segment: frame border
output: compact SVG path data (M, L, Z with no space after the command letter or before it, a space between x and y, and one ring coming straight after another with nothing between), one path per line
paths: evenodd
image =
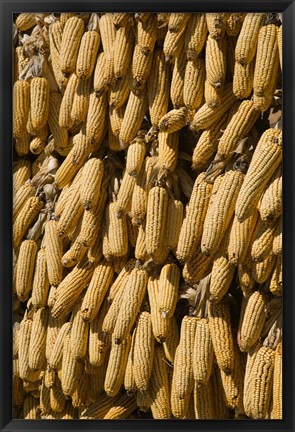
M270 431L291 432L295 430L294 413L292 409L295 405L294 356L293 336L295 332L293 313L295 309L294 294L295 268L294 264L295 238L294 222L295 218L295 151L293 147L295 143L294 113L295 99L295 28L295 1L251 0L244 2L234 0L201 2L168 0L145 2L139 3L135 0L118 0L110 2L98 0L82 3L78 0L54 1L41 3L37 0L27 1L18 1L0 0L1 33L0 46L1 59L0 78L0 105L1 109L0 126L1 141L0 148L0 324L0 431L10 432L31 431L90 431L94 430L105 431L133 431L140 430L147 431L151 429L158 432L171 429L175 431L202 429L210 431ZM283 154L283 231L284 235L283 250L283 265L284 283L288 288L285 292L283 299L284 312L283 317L284 336L283 353L284 358L283 379L284 402L283 407L283 420L140 420L57 420L53 421L43 420L12 420L12 329L12 301L9 288L12 284L12 118L12 12L46 12L51 9L57 12L65 12L70 10L74 12L97 10L101 12L155 12L167 11L176 12L199 12L205 10L209 12L229 11L258 12L281 12L283 16L283 140L285 144Z

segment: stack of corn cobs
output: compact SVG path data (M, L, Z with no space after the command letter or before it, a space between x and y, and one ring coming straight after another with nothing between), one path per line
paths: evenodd
M113 419L117 418L192 419L279 419L282 415L282 147L281 112L282 26L278 14L254 13L168 13L42 14L20 13L14 23L15 69L13 99L14 167L14 226L13 356L14 417L30 419Z

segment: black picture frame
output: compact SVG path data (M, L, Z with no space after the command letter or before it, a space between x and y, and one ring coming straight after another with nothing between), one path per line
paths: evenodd
M294 373L294 318L295 304L294 300L295 278L295 232L294 228L295 214L295 129L294 125L295 89L295 1L249 0L245 2L233 0L200 2L167 0L138 2L133 0L82 2L75 0L68 1L53 0L49 2L31 1L16 1L0 0L1 55L0 72L0 101L1 107L0 130L1 135L0 150L0 274L1 281L0 292L0 348L1 352L0 379L0 423L1 431L73 431L77 430L86 431L97 430L102 431L138 431L191 430L195 429L213 431L231 430L240 431L278 431L282 432L295 431L294 410L294 394L295 390ZM12 62L12 12L65 12L70 10L74 12L82 11L119 12L159 12L163 11L176 12L223 11L264 12L279 12L283 14L283 140L284 144L283 151L283 271L284 278L283 317L284 340L283 349L283 420L205 420L112 420L57 420L53 421L43 420L12 420L12 300L11 296L12 276Z

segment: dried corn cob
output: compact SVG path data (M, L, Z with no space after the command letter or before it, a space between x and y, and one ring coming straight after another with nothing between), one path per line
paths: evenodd
M57 286L61 282L62 278L62 261L61 263L63 249L62 240L58 235L58 230L57 232L58 223L54 220L50 220L45 225L45 230L46 256L48 276L49 281L50 285Z
M15 194L17 193L21 186L23 186L31 177L31 161L25 158L22 158L14 162L13 167L13 182L14 202L15 200Z
M61 367L62 373L61 380L62 390L65 396L72 396L76 389L79 383L83 373L84 366L84 362L80 359L75 358L71 351L71 347L70 334L67 334L64 340L63 352L62 361L62 369Z
M166 61L171 61L177 58L179 55L184 45L185 33L186 27L185 29L185 25L179 32L173 32L169 30L166 34L164 41L163 49L165 56Z
M101 159L91 158L84 164L81 180L80 192L80 196L84 209L88 210L96 206L100 197L100 190L103 176L104 172L104 165Z
M98 97L96 95L93 91L90 96L89 103L89 107L87 115L86 126L86 141L98 148L102 142L105 130L107 110L107 98L105 94L103 94Z
M72 323L70 334L70 348L72 356L76 359L82 359L86 356L88 346L89 326L89 322L86 322L82 317L81 305L81 301L78 300L73 311L71 319Z
M162 117L159 123L159 129L161 132L165 132L169 134L175 132L179 130L186 125L187 121L187 111L186 107L183 107L178 109L174 109L170 111Z
M17 17L15 23L17 27L20 31L25 31L29 29L35 25L36 23L36 15L33 13L20 13Z
M126 367L129 352L131 343L131 338L128 333L126 337L118 346L113 340L111 347L110 356L106 372L104 387L105 391L108 396L114 396L118 394L121 386L124 380L124 374Z
M73 16L66 21L65 25L63 30L59 57L61 70L65 76L68 76L75 71L79 49L80 44L84 29L84 23L82 19L76 16Z
M132 63L132 75L133 79L132 84L132 88L136 93L141 91L144 87L150 73L153 59L153 51L146 50L137 43L134 48L133 58Z
M265 13L248 13L245 17L238 39L235 52L235 60L243 65L249 64L253 59L255 55L257 47L258 39L258 35L261 27L264 23L265 19Z
M272 294L276 296L281 296L282 294L282 257L281 255L277 257L277 259L276 263L270 282L269 289Z
M144 91L138 95L131 92L129 96L120 132L119 137L121 149L126 148L130 142L134 139L140 128L147 109L147 95L146 91Z
M224 35L226 27L226 23L228 16L228 14L224 13L206 13L206 18L208 30L211 37L217 40L222 39Z
M214 352L210 333L209 324L208 318L202 318L197 321L196 325L196 329L194 342L193 361L193 372L194 378L197 384L207 384L209 380L212 371Z
M152 126L157 127L161 119L166 113L168 109L169 96L170 82L170 73L168 65L165 61L165 57L163 51L159 49L156 49L153 56L153 61L147 83L147 87L149 110Z
M150 387L149 391L151 400L151 409L153 418L158 419L169 419L171 416L170 400L170 396L168 376L167 366L165 362L164 354L162 346L156 346L155 349L153 367L150 379Z
M71 110L71 119L73 123L72 127L74 128L82 124L86 120L88 109L90 96L91 78L86 79L79 79L74 96L72 105Z
M182 48L179 54L176 58L174 64L172 74L170 90L170 97L173 105L176 110L184 105L183 91L184 89L184 81L186 66L187 62L186 53Z
M272 252L272 248L274 236L276 230L277 224L273 224L270 226L266 225L263 221L259 220L256 227L253 237L253 241L251 250L251 254L252 260L260 262L267 258L268 255Z
M163 266L160 274L159 285L159 293L157 298L157 302L158 308L163 318L167 319L171 318L175 310L178 297L179 282L180 276L180 272L176 264L172 263L173 264L167 264Z
M203 59L197 56L196 55L193 59L188 61L186 66L184 80L183 97L185 106L191 110L196 110L202 105L204 96L204 87L206 71L205 68L205 63Z
M104 419L124 419L129 418L128 416L135 410L136 406L136 398L125 394L121 396L121 397L108 411L103 418Z
M269 276L270 276L275 265L276 260L276 256L271 253L271 254L266 257L263 261L259 262L253 262L252 267L252 275L256 282L260 284L265 283Z
M279 54L279 58L281 71L282 71L282 39L283 38L282 31L282 26L281 26L277 28L277 41Z
M134 139L130 144L127 151L126 160L126 171L127 171L129 175L136 177L139 173L143 164L145 156L146 148L145 142L139 137Z
M37 197L34 196L29 198L24 204L17 215L14 222L13 227L13 242L15 247L19 246L27 230L34 221L39 213L43 206L43 202Z
M77 58L76 67L76 71L78 78L83 79L87 79L91 76L94 69L95 64L98 51L100 43L100 37L97 31L92 30L85 32L81 39L81 41Z
M153 361L154 351L154 337L152 331L151 316L149 312L142 312L139 317L137 325L136 330L134 345L133 370L135 384L138 390L143 391L148 389L150 377L152 372Z
M206 46L206 77L209 83L217 89L223 88L225 82L226 74L226 46L227 46L225 38L217 41L210 34L207 39Z
M21 138L25 131L29 113L30 103L30 83L27 81L21 81L19 80L14 83L13 92L13 133L14 137L18 137Z
M103 363L106 359L106 355L110 344L110 339L106 333L102 329L103 323L105 319L109 306L109 302L105 300L102 305L100 309L100 313L90 322L89 339L89 360L90 364L94 366L98 366L102 367ZM102 391L103 389L103 381L102 383ZM104 381L104 375L103 378Z
M175 253L178 243L181 229L183 221L183 205L181 201L169 197L168 206L168 211L166 231L166 239L167 247Z
M258 213L259 212L255 211L246 219L240 223L235 215L231 229L229 242L228 249L228 258L230 262L236 265L240 263L244 262L256 224Z
M170 171L174 171L176 167L178 156L179 136L178 132L169 133L165 132L159 132L158 137L159 146L158 151L158 164L161 169Z
M32 293L32 303L35 308L40 308L46 306L49 289L50 286L47 271L46 248L42 248L38 251L37 255L34 276L33 280Z
M271 415L271 419L282 419L282 343L280 342L276 347L274 363L273 384L273 409Z
M253 87L254 74L255 62L255 58L249 63L243 66L240 62L235 62L233 80L233 92L238 99L243 99L249 97L252 91Z
M188 60L191 60L194 56L199 55L203 48L206 40L208 29L207 30L206 14L202 13L195 13L191 15L187 24L185 38L185 49Z
M125 77L126 75L132 59L133 50L134 46L134 35L132 30L132 26L126 25L122 26L117 30L114 45L114 74L117 79ZM126 15L129 21L130 18Z
M242 25L246 14L244 13L231 13L228 17L226 23L226 31L227 35L232 36L238 36L241 30Z
M38 309L34 314L29 348L29 356L28 361L29 367L33 370L39 370L43 368L46 361L45 352L46 344L46 340L48 320L48 307Z
M48 119L49 115L49 91L50 89L49 82L46 78L36 77L32 79L30 86L30 112L32 125L35 129L39 129L43 127L46 123Z
M282 211L282 174L281 176L282 169L280 165L277 170L274 172L273 176L270 180L270 182L263 195L259 204L259 212L262 220L266 222L271 222L276 219L281 215Z

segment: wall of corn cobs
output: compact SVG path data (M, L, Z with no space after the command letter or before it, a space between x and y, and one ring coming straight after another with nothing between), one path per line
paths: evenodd
M13 41L14 45L13 131L14 141L13 190L14 194L13 217L14 274L13 295L13 412L14 418L77 419L153 418L158 419L278 419L282 417L282 147L281 114L282 28L278 14L252 13L80 13L42 14L22 13L15 16Z

